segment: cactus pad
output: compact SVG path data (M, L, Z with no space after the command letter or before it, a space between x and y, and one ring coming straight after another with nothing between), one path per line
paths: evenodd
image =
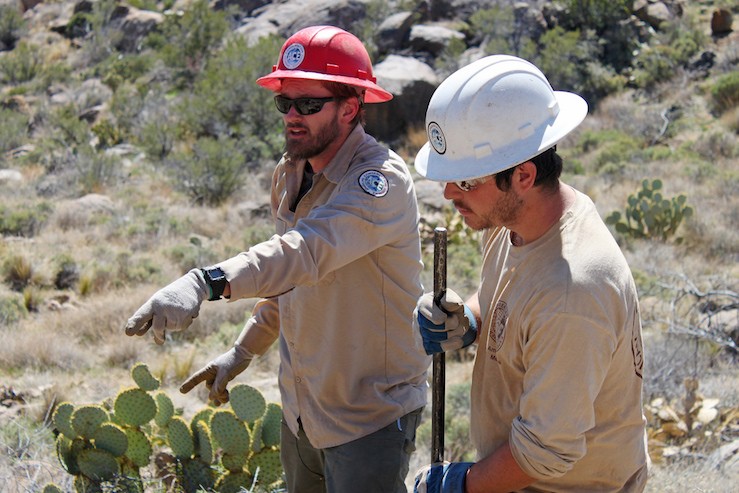
M214 439L226 453L237 455L244 455L249 453L251 442L249 432L244 422L240 420L232 411L226 410L219 410L214 412L211 421L211 433Z
M183 418L176 416L171 419L167 427L167 435L168 441L174 455L179 459L190 458L194 453L194 441L193 436L188 425Z
M124 430L120 427L112 423L104 423L98 428L93 437L95 448L105 450L112 454L115 457L119 457L124 454L128 447L128 439Z
M120 473L120 468L118 463L113 455L106 451L97 449L87 449L80 451L77 458L80 472L87 477L93 480L109 480Z
M116 417L125 423L134 426L140 426L148 422L153 419L157 412L156 402L147 392L139 388L130 388L120 392L116 398L114 406Z
M271 484L282 478L283 470L280 459L280 453L278 449L274 448L270 448L262 451L252 456L249 465L250 470L260 484Z
M227 473L221 476L216 483L216 490L221 493L241 493L244 489L250 492L253 480L249 474L245 472L240 472L238 473Z
M263 445L262 437L263 421L262 419L258 419L254 424L251 429L251 433L252 441L251 448L253 452L258 452L262 449Z
M212 437L208 425L203 421L199 421L195 423L195 430L196 453L202 462L209 464L213 463L214 455Z
M280 446L280 441L282 413L281 405L274 403L269 403L264 416L262 419L262 431L261 436L264 447Z
M79 468L77 464L76 456L77 450L73 450L73 441L61 434L57 436L56 443L56 448L57 456L64 470L73 475L79 474ZM77 449L82 449L78 445Z
M46 485L43 489L41 493L63 493L63 490L58 486L55 484L51 483Z
M81 436L86 439L92 439L95 433L102 423L108 421L108 415L102 406L96 405L85 405L75 409L71 417L71 423L73 428L77 435Z
M187 492L204 491L212 491L215 482L214 471L208 465L198 460L192 459L182 460L182 481L183 491Z
M132 462L135 465L139 467L146 467L149 463L149 459L152 453L152 446L147 436L139 430L134 428L127 428L125 429L128 439L128 447L125 454Z
M166 427L169 421L174 415L175 409L171 399L169 397L165 392L161 391L154 395L157 406L157 412L154 418L155 423L162 428Z
M149 370L148 366L145 363L139 362L132 368L131 373L132 378L139 388L145 391L153 391L158 389L160 385L160 381L153 376Z
M77 437L77 434L73 428L71 422L71 417L74 410L74 405L68 402L63 402L58 405L55 410L53 415L52 420L57 430L68 438L73 439Z
M244 467L248 460L248 455L242 454L237 455L226 453L224 453L221 458L221 464L225 469L231 473L236 473L244 471Z
M263 415L266 409L266 403L264 398L260 392L255 388L245 384L240 384L233 387L229 393L229 400L232 408L236 415L242 420L250 424L253 423Z
M213 412L214 414L214 409L211 407L206 407L197 412L193 417L191 421L191 430L196 434L196 424L201 421L205 423L206 425L210 426L210 422Z

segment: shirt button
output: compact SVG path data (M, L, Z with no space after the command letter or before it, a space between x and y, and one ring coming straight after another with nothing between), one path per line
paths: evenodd
M300 377L296 377L295 379L296 383L301 383L301 379Z

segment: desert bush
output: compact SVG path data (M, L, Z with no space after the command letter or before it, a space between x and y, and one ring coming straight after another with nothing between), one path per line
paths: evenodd
M0 234L11 236L32 237L36 235L47 221L50 216L53 209L52 205L46 202L40 202L34 205L22 208L18 207L10 207L0 203Z
M263 37L253 46L248 46L243 38L230 39L224 46L209 62L207 67L195 82L191 96L184 99L177 109L178 118L187 129L199 137L207 136L212 137L224 136L239 140L252 161L264 158L274 159L281 154L283 142L281 120L274 107L273 93L257 86L254 81L259 77L270 72L274 61L274 53L279 53L283 40L276 36Z
M684 219L693 216L693 208L687 204L687 197L682 194L667 200L661 193L662 180L656 179L651 181L643 180L641 189L635 194L629 195L624 216L618 211L612 212L606 219L606 223L614 226L617 232L630 238L652 238L664 241L674 235Z
M56 267L55 272L53 276L54 280L54 285L56 288L61 290L74 288L79 280L79 267L76 261L70 256L66 254L62 254L57 256L54 260Z
M25 143L28 137L28 124L29 120L27 116L9 109L0 108L0 121L3 123L0 126L0 155Z
M0 58L0 82L15 84L26 82L32 80L41 70L43 65L42 50L23 41L17 43L15 49L4 56Z
M739 69L735 71L719 76L713 85L710 90L714 111L718 114L722 114L739 105Z
M627 19L631 13L631 4L633 3L629 0L564 0L562 3L566 10L561 17L561 22L567 29L582 28L589 28L594 30L599 34L604 32L612 26L620 21Z
M21 292L27 286L31 283L34 272L31 262L25 257L21 255L13 255L3 261L3 276L4 280L13 290Z
M16 295L4 296L6 295L0 295L0 326L9 326L18 322L26 316L28 312L23 302L22 298Z
M16 43L23 35L26 28L25 22L21 13L16 5L10 3L0 5L0 48L3 44L6 49L13 49Z
M183 151L178 152L168 159L167 168L173 180L173 185L188 195L195 203L213 206L217 206L226 200L243 185L246 176L245 172L249 164L243 150L236 141L226 138L217 139L209 138L199 138L190 152Z
M101 192L105 187L115 184L120 166L119 159L114 156L107 155L104 153L97 152L89 146L81 146L73 162L79 189L84 194L96 192Z
M203 70L209 57L220 44L227 30L228 26L224 12L211 10L206 0L195 0L184 12L181 16L174 13L168 15L161 27L161 31L150 34L147 38L147 44L159 49L161 55L164 62L175 71L181 85L186 86L190 84L197 74Z
M133 83L151 69L154 63L154 55L147 53L135 54L135 55L115 53L107 58L95 67L93 73L100 77L103 83L115 92L124 82Z

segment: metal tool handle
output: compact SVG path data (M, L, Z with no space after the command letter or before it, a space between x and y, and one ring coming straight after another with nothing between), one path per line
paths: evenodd
M445 352L440 352L433 355L432 398L432 442L431 463L443 462L444 444L444 421L445 385ZM447 229L443 227L436 227L434 231L434 303L438 304L446 290L447 244Z

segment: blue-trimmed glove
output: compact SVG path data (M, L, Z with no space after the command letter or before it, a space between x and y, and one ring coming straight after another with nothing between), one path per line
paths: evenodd
M186 329L198 315L201 304L209 295L209 290L203 274L200 269L192 269L185 275L156 292L145 304L141 306L127 322L125 329L126 334L130 336L138 335L142 336L151 328L154 335L154 339L157 344L164 344L167 331L174 332Z
M425 467L418 471L415 478L414 493L465 493L465 487L466 475L468 471L474 463L468 462L461 462L453 463L446 462L442 463L436 463Z
M476 340L477 334L477 322L471 310L454 291L447 289L440 301L440 306L434 303L433 293L426 293L419 300L414 315L414 325L421 334L425 351L430 355L437 353L460 349L468 346Z

